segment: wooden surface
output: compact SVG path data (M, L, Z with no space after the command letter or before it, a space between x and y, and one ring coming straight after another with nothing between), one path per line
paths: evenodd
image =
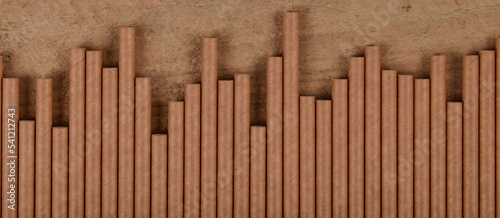
M382 69L394 69L406 74L414 74L416 78L429 77L429 56L436 54L447 54L447 100L461 100L461 67L462 55L477 54L478 49L494 49L494 38L500 35L500 3L496 0L475 0L466 2L418 0L409 2L393 0L372 1L288 0L271 2L234 0L217 0L211 1L195 0L109 1L88 3L58 0L52 1L16 1L0 0L0 55L4 56L5 77L20 77L20 106L20 119L35 119L35 79L42 77L54 77L54 115L54 125L68 125L69 87L69 48L80 47L103 51L103 67L118 66L118 27L136 26L136 76L151 76L153 81L152 104L152 133L167 132L167 102L171 100L182 100L184 95L183 84L200 82L201 37L219 37L219 79L232 79L232 73L251 73L251 125L265 125L265 105L266 56L282 55L282 11L294 10L300 12L300 95L313 95L321 99L330 98L331 78L346 77L348 57L363 54L364 45L381 45Z

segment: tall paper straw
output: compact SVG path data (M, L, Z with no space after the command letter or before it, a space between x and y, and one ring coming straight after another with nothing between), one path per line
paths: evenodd
M86 50L82 48L78 48L74 49L70 49L69 84L69 180L68 217L83 218L84 216L84 206L85 162L85 76L85 70L86 62L85 58Z
M167 217L167 162L168 164L167 155L168 148L167 145L167 134L154 134L152 135L151 172L151 213L152 217Z
M119 217L134 217L134 103L135 85L134 87L135 69L135 28L119 28L119 113L118 144L119 148L118 161L118 209L118 213Z
M119 214L117 210L118 204L118 68L103 68L102 77L103 86L102 87L102 216L107 217L115 217Z
M431 175L431 217L446 217L446 56L432 56L430 62L431 95Z
M315 198L315 149L316 145L315 140L315 97L311 96L301 96L300 101L300 170L300 217L315 217L315 209L316 205Z
M381 169L380 167L381 163L380 147L381 139L381 123L380 119L381 113L381 63L380 46L370 46L365 48L365 62L366 67L365 78L366 76L365 85L365 164L365 217L380 217L381 199L380 189Z
M447 216L452 217L462 217L463 206L462 201L462 178L462 165L463 167L462 157L462 102L448 102L447 105L447 155Z
M479 132L480 170L479 175L480 173L480 203L480 217L495 217L495 122L493 118L495 115L495 51L479 51L480 87L480 92L479 105L480 110L479 115Z
M282 209L283 205L283 172L283 114L283 57L268 57L267 60L266 87L266 112L267 134L267 189L267 208L266 212L268 217L281 217L283 213Z
M101 215L101 129L101 100L102 56L102 51L87 51L86 58L86 105L85 144L85 198L85 215L87 216L96 217Z
M413 75L399 75L398 78L398 149L397 147L398 156L398 217L409 217L413 216L413 163L413 121L414 109L413 104L414 102Z
M250 192L250 217L255 218L261 217L265 217L266 213L265 211L266 209L266 181L265 177L266 175L265 171L266 167L266 127L258 126L251 126L251 136L250 165L251 163L250 172L251 183Z
M66 217L68 214L68 127L53 127L53 152L52 169L53 173L52 186L53 187L52 194L52 217Z
M321 217L332 217L332 101L328 100L316 100L316 216Z
M201 132L201 122L200 118L201 114L201 84L189 84L185 86L185 158L184 163L185 167L184 174L184 217L190 217L195 218L200 216L200 170L201 152L200 148Z
M430 79L415 79L414 112L414 189L414 213L416 217L430 217L430 146Z
M332 83L332 157L332 203L333 217L346 218L348 214L348 79L334 79Z
M35 120L23 120L19 122L19 145L22 147L19 151L19 200L19 217L34 217L35 211Z
M234 76L234 158L234 200L233 198L234 215L240 217L249 214L250 165L250 119L250 74L238 74Z
M299 216L299 14L295 12L287 12L283 14L283 58L284 62L283 69L283 151L283 203L283 209L284 217L292 217Z
M19 200L17 199L18 193L19 164L18 152L20 147L18 141L19 129L18 125L19 121L19 79L15 78L3 78L2 103L2 180L2 217L17 217L18 206Z
M36 184L35 191L35 217L47 217L51 216L51 157L52 151L51 147L52 145L51 140L52 132L51 134L52 124L52 79L36 79L36 137L36 158L35 171L36 175L35 180Z
M349 70L348 74L349 82L349 156L349 215L356 217L364 215L364 57L351 57L349 60Z
M135 128L135 205L135 217L149 217L151 208L150 200L151 198L151 191L156 191L151 189L151 91L152 79L143 77L141 78L136 78Z
M382 187L382 217L397 217L397 103L398 89L397 72L393 70L384 70L382 73L382 91L381 89L382 96L381 101L382 112L381 131L382 137L381 141L382 161L382 177L381 181Z
M463 171L463 215L470 217L479 217L479 133L479 57L476 55L463 56L462 69L463 67L463 83L462 87L463 103Z
M218 81L218 125L217 129L218 133L218 145L217 143L218 151L217 159L218 163L217 172L218 176L217 181L217 217L231 217L233 213L233 136L233 122L234 86L234 82L230 80Z
M201 199L201 216L204 218L212 218L216 217L217 185L217 127L217 42L216 38L202 38L201 77L201 115Z
M177 102L171 101L168 105L168 177L168 217L182 217L184 211L183 206L183 180L184 176L183 172L184 166L183 167L184 157L184 102L176 101Z

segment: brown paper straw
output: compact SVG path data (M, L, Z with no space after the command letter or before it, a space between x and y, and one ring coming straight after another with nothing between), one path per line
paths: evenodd
M413 75L399 75L398 79L398 158L398 217L413 217L413 114L413 102Z
M101 100L102 52L100 51L87 51L86 56L86 101L85 150L86 150L85 157L85 216L96 217L101 215L101 131Z
M479 57L476 55L470 55L468 56L464 56L462 65L463 71L462 87L463 103L463 175L463 215L467 217L479 217L479 149L478 145L479 141L479 63Z
M69 187L68 210L68 217L83 218L84 216L84 199L85 153L85 71L85 56L86 50L82 48L75 49L70 49L69 92Z
M216 217L217 185L217 114L217 38L202 38L201 77L202 82L201 91L201 113L201 186L201 216L204 218Z
M151 180L151 213L152 217L167 217L167 152L168 149L167 144L167 134L152 134L152 151Z
M21 148L19 151L19 217L34 217L35 199L35 121L31 120L23 120L19 122L19 144Z
M118 139L118 68L103 68L102 83L104 84L102 87L102 217L116 217L118 214L117 208L118 196L118 145L117 147Z
M68 201L68 127L53 127L53 143L52 147L53 151L52 170L52 188L53 186L52 195L52 217L67 217L68 213L68 207L67 209Z
M233 118L234 82L229 80L227 80L218 82L218 129L217 127L218 135L218 154L217 156L218 164L217 175L218 173L217 184L217 217L232 217L233 189Z
M151 127L151 92L152 78L136 78L135 128L135 205L135 217L149 217L151 208L150 202L151 196L151 191L150 187L151 181Z
M500 80L500 38L495 39L496 57L496 75L495 73L496 79L496 122L495 120L496 126L496 160L497 158L496 167L496 216L500 218L500 159L500 122L500 86L499 88Z
M397 72L393 70L384 70L382 73L381 108L382 106L381 125L382 125L381 130L382 137L381 141L382 161L382 176L381 180L382 188L382 217L397 217L397 99L398 93Z
M251 133L250 165L250 180L251 178L250 187L250 217L266 217L266 177L266 136L266 127L258 126L251 126Z
M495 115L495 51L479 51L480 74L480 92L479 105L480 110L479 114L480 118L479 123L479 131L480 171L480 203L480 217L495 217L495 122L493 118Z
M380 46L370 46L365 48L365 60L366 64L365 81L365 164L365 217L380 217L381 199L380 189L381 163L380 147L381 139L380 125L381 107L381 67Z
M284 63L283 68L283 136L283 195L283 209L284 217L294 217L299 216L299 14L295 12L287 12L283 14L283 57Z
M431 217L446 217L446 56L432 56L430 62L431 95L431 159Z
M118 213L119 217L134 217L134 96L135 92L134 88L135 76L135 28L120 28L119 32L119 113L118 144L119 148L118 161Z
M364 57L351 57L349 60L349 73L348 71L349 88L349 156L349 216L360 217L364 215Z
M462 217L462 209L463 211L462 202L462 156L462 102L448 102L447 105L447 217Z
M249 198L250 176L250 158L249 154L250 144L250 74L238 74L234 76L234 136L234 201L233 199L234 207L234 216L239 217L248 216L249 212Z
M316 103L316 216L321 217L332 217L332 122L332 102L329 100L317 100Z
M3 79L3 56L0 56L0 79L4 80ZM2 84L0 84L0 93L2 90ZM0 214L2 211L2 207L0 207ZM2 177L1 172L0 174L0 180ZM1 129L3 128L0 128L0 136L1 134ZM0 115L0 120L2 116L3 115ZM0 157L0 163L1 161L1 155ZM0 196L2 196L1 193ZM1 92L0 95L1 97ZM0 101L1 103L1 99Z
M309 96L301 96L300 99L300 163L300 214L301 217L315 217L315 160L315 97Z
M2 103L2 179L2 217L17 217L18 206L19 200L17 199L18 193L19 164L18 153L19 147L18 139L19 131L18 127L19 117L19 79L15 78L3 78ZM11 177L13 173L15 177Z
M267 57L266 90L266 112L267 134L267 201L267 217L282 217L283 198L283 182L282 178L283 162L283 84L283 73L282 69L283 65L283 57Z
M332 161L332 205L333 217L341 217L346 218L348 215L348 79L334 79L332 82Z
M201 112L201 84L189 84L185 86L185 158L184 162L185 166L184 189L184 217L195 218L200 216L200 144L201 136L200 132L201 124L200 116Z
M36 144L35 148L36 153L35 176L36 180L35 195L35 213L36 217L50 217L51 213L51 150L52 109L52 79L36 79Z
M430 173L430 100L430 79L415 79L414 104L414 158L414 213L415 217L430 217L430 189L429 185Z
M168 134L169 132L168 141L168 193L168 217L182 217L183 213L183 178L184 146L184 102L177 102L171 101L168 105Z

